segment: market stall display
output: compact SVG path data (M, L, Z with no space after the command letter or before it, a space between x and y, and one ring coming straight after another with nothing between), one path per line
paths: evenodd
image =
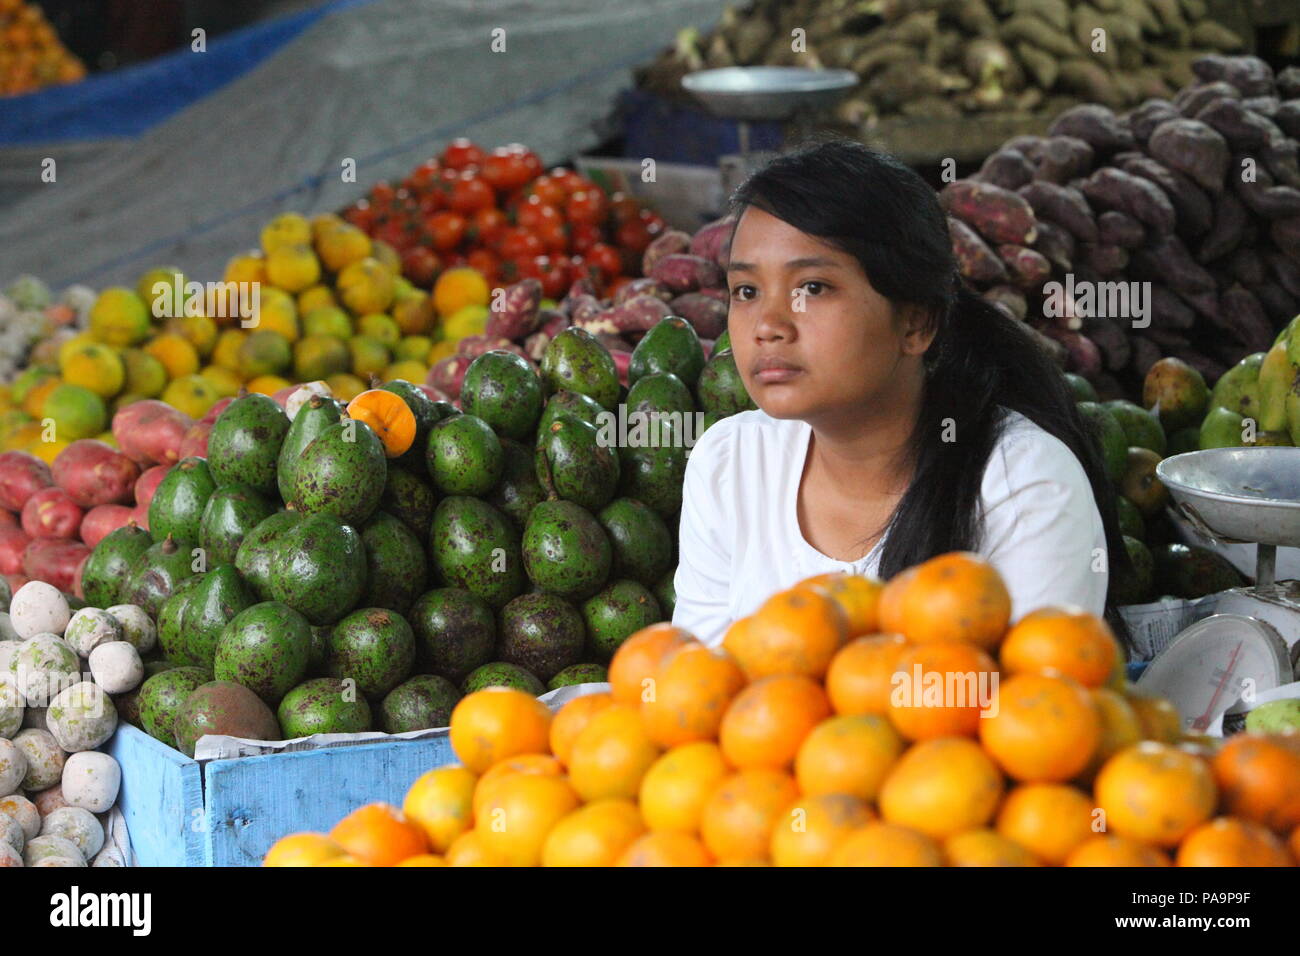
M47 86L72 83L85 78L85 65L63 45L38 4L21 0L0 0L0 97L29 93Z
M1044 607L1009 626L1010 600L997 573L976 556L950 553L881 582L842 574L820 575L774 595L753 615L733 623L720 649L709 649L682 630L658 624L631 636L611 660L609 686L571 699L555 713L516 690L493 688L464 697L451 716L450 736L459 764L430 770L409 789L401 808L380 803L361 806L327 833L288 834L267 853L265 866L668 866L731 865L1109 866L1296 865L1287 851L1300 818L1281 788L1300 785L1300 751L1293 736L1246 735L1213 752L1206 738L1184 737L1166 700L1139 695L1123 679L1118 646L1103 622L1079 611ZM1092 826L1095 807L1107 815L1105 833Z

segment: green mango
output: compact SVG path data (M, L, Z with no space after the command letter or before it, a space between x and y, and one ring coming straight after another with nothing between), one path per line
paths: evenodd
M435 401L418 387L408 381L397 379L380 387L401 397L413 413L416 424L415 436L410 448L399 457L390 461L389 465L398 464L419 474L427 474L425 456L429 432L435 423L445 418L461 414L454 406L444 401Z
M597 518L611 540L613 558L612 573L615 577L629 578L651 588L673 565L673 539L664 521L652 508L633 498L618 498L610 503L598 513Z
M487 501L507 516L521 532L533 507L548 497L540 481L535 463L535 455L521 444L509 439L501 439L504 458L502 478L486 497Z
M1099 441L1107 475L1114 481L1122 479L1127 468L1127 438L1123 428L1113 414L1102 405L1090 402L1081 402L1076 405L1079 412L1094 423L1095 433Z
M500 437L521 440L529 438L533 433L543 406L542 386L537 373L525 359L511 352L492 350L476 357L465 372L460 398L464 413L483 419Z
M1224 407L1245 417L1257 417L1259 413L1260 392L1259 385L1260 370L1266 353L1260 352L1245 357L1221 376L1212 389L1210 407Z
M524 691L533 696L539 696L546 692L545 684L529 671L517 665L506 662L490 662L476 669L465 678L461 688L465 695L490 687L508 687Z
M557 595L544 592L534 592L515 597L501 612L498 655L501 660L524 668L544 682L562 670L581 660L585 639L583 617L572 605Z
M326 427L338 423L341 418L339 406L334 400L314 394L297 412L286 434L278 455L276 480L281 499L287 502L292 500L295 478L302 453Z
M575 418L562 418L552 424L547 432L539 435L535 458L535 469L542 488L547 494L573 501L590 510L600 509L613 498L619 479L619 458L610 445L603 443L596 428Z
M423 451L418 471L406 466L395 467L390 463L387 473L384 491L381 497L379 508L399 519L422 541L427 539L437 496L427 477L427 471L423 465Z
M93 550L82 570L82 588L87 601L91 606L107 607L116 603L121 585L134 563L153 543L151 534L130 522L124 526L114 530L102 538Z
M141 684L138 705L141 726L148 734L170 746L174 746L174 723L176 716L193 690L213 680L211 672L205 668L181 665L150 676Z
M408 677L415 659L415 638L410 625L401 614L381 608L365 608L353 612L338 622L330 633L326 662L326 673L330 676L355 680L357 688L369 696L382 697Z
M209 499L216 488L207 460L190 456L170 469L157 488L148 508L150 533L161 540L171 535L182 546L198 546L201 537L200 530L203 513Z
M1202 423L1199 435L1199 448L1203 450L1212 448L1239 447L1243 445L1243 416L1224 407L1216 407L1211 409Z
M352 527L327 514L309 515L273 540L270 579L271 598L292 608L313 624L324 625L336 622L356 606L366 587L366 553L360 534Z
M1193 426L1176 431L1169 436L1166 451L1166 457L1197 450L1199 449L1199 427Z
M467 589L495 609L501 608L525 589L524 565L521 557L519 533L504 514L480 499L464 496L450 496L439 502L434 514L430 535L430 551L434 567L441 581L450 586Z
M369 427L351 418L324 427L302 452L294 475L292 501L295 508L306 515L329 515L348 525L360 525L377 510L387 478L387 460L382 443Z
M1286 341L1274 345L1266 354L1261 364L1257 381L1259 401L1258 426L1263 431L1279 431L1287 428L1286 400L1296 381L1297 367L1288 357Z
M704 411L726 417L743 411L756 409L757 405L747 391L736 365L733 353L729 349L713 352L699 376L695 388L699 407Z
M1131 573L1127 574L1112 573L1109 578L1109 601L1118 606L1124 606L1145 603L1152 598L1154 564L1151 552L1141 540L1124 534L1123 541L1128 555Z
M1095 402L1100 401L1094 386L1084 377L1075 373L1064 373L1064 377L1074 396L1076 402L1086 401Z
M156 617L164 601L173 595L182 581L194 575L193 558L189 549L180 545L175 539L169 537L143 551L132 565L119 593L117 603L138 605L152 617Z
M1117 420L1124 431L1128 445L1150 449L1159 455L1164 455L1167 445L1166 437L1157 417L1137 404L1124 400L1113 400L1102 404Z
M380 724L386 733L395 734L449 726L451 714L462 695L456 685L446 678L437 675L417 674L396 687L385 696L380 706Z
M243 541L265 520L277 511L275 506L265 497L247 485L224 485L217 487L208 500L203 512L199 532L199 542L210 566L233 563Z
M186 660L212 670L218 641L229 622L239 613L256 603L256 597L244 582L233 565L223 564L211 569L189 595L181 613L181 628Z
M652 590L659 603L666 620L672 620L675 608L675 579L676 567L674 566L655 584Z
M669 316L655 324L636 345L631 358L627 379L632 389L646 376L664 373L672 374L689 389L694 387L705 365L704 351L694 327L684 319L676 316Z
M277 710L277 718L285 739L293 739L320 733L359 733L372 729L372 712L365 697L354 692L351 685L335 678L323 677L304 681L285 694Z
M271 599L270 579L275 551L274 545L277 538L301 522L305 516L295 510L286 510L270 515L256 526L238 546L233 564L260 601Z
M1187 599L1193 599L1224 590L1243 586L1245 582L1235 567L1222 556L1206 548L1178 543L1160 545L1152 549L1155 590L1157 594L1168 594Z
M360 602L363 606L383 608L406 614L416 597L427 588L428 566L423 545L413 532L398 519L381 511L376 513L360 532L367 561L367 585Z
M671 419L661 419L654 423L650 441L644 442L630 433L628 443L619 447L620 481L618 494L641 501L656 511L661 517L668 518L680 511L687 452L679 432Z
M548 400L543 410L537 430L539 434L546 432L554 421L563 416L576 417L598 428L609 413L596 401L585 395L565 389L554 393Z
M1202 419L1209 405L1209 390L1201 373L1183 360L1166 356L1153 364L1143 380L1142 405L1157 414L1167 433L1196 424Z
M269 496L277 493L277 466L280 449L291 424L283 410L272 398L256 393L250 393L234 400L218 417L209 435L207 450L212 476L217 484L245 484L262 494Z
M426 452L426 463L436 491L444 495L485 495L498 483L504 470L504 455L500 440L489 424L482 419L470 414L463 414L437 422L430 430Z
M461 681L468 673L492 659L496 643L496 621L491 607L468 590L460 588L438 588L428 592L417 599L408 616L416 640L417 658L422 668L457 682Z
M555 675L547 682L546 689L550 691L556 690L561 687L589 683L608 683L608 669L602 665L594 663L578 663L564 669Z
M287 693L304 679L308 665L311 643L310 625L300 613L279 602L262 602L243 609L230 620L220 634L215 649L213 672L216 680L237 683L249 689L270 707L276 706Z
M582 604L582 616L586 628L588 653L598 660L607 663L625 640L637 631L665 619L658 601L650 590L638 582L624 579L614 581Z
M522 545L523 563L529 579L538 587L572 600L582 600L596 593L607 580L612 562L612 547L604 530L591 513L572 501L550 500L536 506L530 515L524 533Z
M610 353L588 332L575 325L562 330L546 347L540 365L543 387L548 395L566 389L589 396L607 410L615 410L619 397L619 380L616 366Z
M1116 502L1118 521L1121 534L1132 537L1140 541L1145 538L1145 523L1141 512L1133 502L1121 495L1116 495Z

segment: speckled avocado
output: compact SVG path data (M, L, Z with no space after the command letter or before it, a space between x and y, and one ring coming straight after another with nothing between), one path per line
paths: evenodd
M506 516L482 500L464 496L452 496L442 500L435 511L430 536L430 550L435 570L443 583L468 590L494 608L502 607L525 589L524 565L520 553L519 534Z
M557 595L544 592L536 592L515 597L501 612L498 653L501 660L521 666L543 681L547 681L558 672L580 660L584 643L583 618L573 606Z
M217 680L233 682L245 686L270 706L276 706L286 693L303 680L307 669L311 642L310 626L304 617L286 605L276 602L262 602L242 610L231 619L221 633L216 643L213 672Z
M290 425L280 449L277 461L277 486L282 500L291 501L294 491L294 483L302 453L326 427L338 423L341 417L338 404L333 400L314 394L298 411Z
M413 413L416 423L416 433L411 448L392 462L421 474L427 474L425 456L428 434L433 425L444 418L461 413L448 402L431 400L420 388L410 382L398 379L380 386L384 390L389 391L401 397Z
M246 484L267 497L277 493L276 473L280 449L290 424L283 410L272 398L256 393L251 393L235 399L218 417L209 435L207 450L212 476L217 484Z
M379 508L402 521L422 541L427 539L434 509L437 502L437 495L427 477L422 461L418 472L405 466L397 467L388 466L386 482Z
M664 619L659 603L651 591L636 581L624 579L615 581L582 604L582 613L587 635L587 647L592 657L607 663L624 640L641 629Z
M140 724L147 733L170 746L174 745L174 721L176 715L194 689L212 680L211 672L201 667L175 667L151 676L141 686L138 701Z
M411 609L408 619L416 638L417 658L421 667L456 682L460 681L471 671L492 659L496 642L496 623L492 609L482 600L467 590L460 588L438 588L428 592L418 598Z
M674 564L654 586L652 590L660 606L666 620L671 620L675 609L675 579L676 567Z
M461 688L466 695L485 688L496 686L512 687L526 692L534 696L539 696L545 692L545 685L535 676L522 667L504 662L490 662L476 669L467 676Z
M696 396L699 406L704 412L712 412L722 416L727 416L757 407L747 391L736 365L733 353L728 349L719 351L715 349L701 372L695 386Z
M356 606L366 587L366 554L360 534L353 528L328 515L310 515L272 541L270 588L273 599L289 606L317 625L332 624Z
M510 352L496 350L486 352L474 359L464 377L460 398L464 412L482 419L501 437L524 440L532 435L543 406L542 386L537 374L524 358Z
M427 588L428 568L424 548L415 534L396 518L381 511L376 513L361 531L367 565L367 587L359 603L366 606L387 608L406 615L414 599Z
M225 564L211 569L190 592L181 611L181 638L185 651L185 657L189 662L212 669L218 640L231 620L238 614L256 603L256 597L243 581L233 565Z
M549 494L572 501L591 511L598 510L612 499L618 484L619 466L617 454L613 448L600 443L598 430L585 422L572 418L562 418L551 424L546 432L539 435L535 459L535 469L542 487Z
M588 511L571 501L555 500L541 503L531 513L523 536L522 549L524 564L529 579L540 588L572 600L585 599L598 591L605 584L612 562L612 551L609 539L600 524Z
M363 608L340 620L331 631L326 661L326 671L332 677L354 680L358 688L367 695L382 697L409 675L415 656L415 639L411 628L405 618L395 612L380 608Z
M553 422L562 417L575 417L597 428L601 421L601 417L606 411L600 403L586 395L566 389L562 389L551 396L544 407L537 429L539 433L545 432Z
M610 539L613 550L613 563L611 572L614 576L633 579L650 588L672 567L673 539L667 525L655 511L640 501L630 498L620 498L611 502L596 515Z
M372 714L368 701L354 686L334 678L325 677L307 680L293 688L283 697L277 710L277 718L285 740L321 733L358 733L370 730L372 726Z
M546 347L540 365L544 389L549 394L565 389L589 396L607 410L613 410L618 402L620 384L615 364L608 351L588 332L574 325L561 331Z
M533 507L548 497L538 478L534 454L521 444L504 438L501 442L504 455L504 467L501 479L486 498L488 502L505 514L521 533Z
M627 379L633 386L646 376L662 373L669 373L675 376L688 388L694 385L706 363L703 348L693 326L683 318L671 316L660 321L646 333L633 351Z
M270 500L246 485L225 485L217 487L208 500L204 509L199 530L199 544L204 549L208 567L233 563L241 544L259 524L277 511Z
M292 503L297 510L308 515L331 515L345 524L359 525L369 518L378 507L386 481L387 461L382 444L373 431L362 423L349 419L325 426L301 453L293 478Z
M279 738L280 728L274 714L264 701L246 687L236 683L218 680L204 684L192 691L176 715L174 726L176 747L188 756L193 756L196 742L204 735L223 735L256 740L274 740Z
M464 414L444 419L431 428L426 449L426 463L435 488L442 495L485 495L500 479L504 466L504 455L499 438L487 422L473 415Z
M192 556L189 549L170 537L145 549L134 562L115 603L137 605L156 618L163 602L174 594L180 582L194 575Z
M133 564L153 543L151 535L132 522L109 533L96 545L82 570L82 586L87 602L92 606L107 607L116 603L122 583L128 575Z
M152 534L160 539L172 536L180 545L197 546L200 541L200 527L205 507L216 487L207 462L204 458L191 457L182 460L168 472L158 486L149 506L149 524Z
M686 451L681 433L670 419L661 419L653 425L657 444L628 443L619 447L620 469L619 494L642 501L666 519L680 511L686 462Z
M396 687L386 695L380 707L380 724L386 733L401 733L449 726L451 713L462 694L452 682L441 676L421 674L412 677Z
M262 600L271 600L270 579L276 541L278 537L294 527L305 517L297 511L287 510L271 515L256 525L238 546L234 562L236 568L257 597Z
M547 683L546 687L548 691L556 690L561 687L587 683L604 683L608 681L608 672L606 667L600 664L587 662L572 665L555 674Z

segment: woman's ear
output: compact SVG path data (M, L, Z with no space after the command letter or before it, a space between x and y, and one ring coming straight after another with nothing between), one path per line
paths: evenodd
M902 335L902 350L905 355L921 356L928 350L938 332L938 324L932 310L919 305L909 304L900 307L899 318Z

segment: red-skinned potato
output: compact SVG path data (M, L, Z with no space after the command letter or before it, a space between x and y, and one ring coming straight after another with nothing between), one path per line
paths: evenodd
M296 384L288 386L277 391L270 397L283 409L286 407L288 398L301 386Z
M140 474L140 469L130 458L103 442L91 438L72 442L56 459L52 467L52 475L57 486L65 491L79 507L89 508L105 504L123 504L132 502L134 485Z
M451 402L451 397L431 384L417 384L416 387L427 395L432 401L442 401Z
M9 575L22 573L22 556L31 539L21 528L14 528L0 530L0 574Z
M157 488L170 469L171 465L155 465L143 471L135 483L134 488L134 501L136 505L141 505L147 508L151 501Z
M0 509L0 529L13 528L19 527L19 521L17 516L13 513L4 509Z
M149 504L138 504L133 510L131 515L131 519L139 527L147 531L149 528L148 518L149 514Z
M72 593L77 568L91 551L84 543L66 539L46 539L34 539L24 552L23 572L28 578L47 582L62 591Z
M180 458L195 457L207 458L208 437L213 427L212 423L200 421L194 424L186 433L181 443L179 452Z
M22 527L25 533L34 539L54 538L61 539L74 538L78 533L84 512L63 489L56 487L41 489L30 497L22 512Z
M120 409L113 418L112 432L123 453L140 465L171 464L179 460L179 448L185 434L193 424L193 420L182 412L158 400L149 399L135 402Z
M11 593L15 593L30 580L27 576L21 573L4 574L6 582L10 588Z
M82 579L84 568L90 556L90 552L88 552L78 563L73 575L73 588L72 593L79 599L84 600L84 592Z
M20 512L30 496L40 489L53 485L54 481L49 467L40 459L29 453L21 451L11 451L0 454L0 505L12 512Z
M93 549L107 534L127 524L134 512L133 507L119 504L104 504L95 507L86 512L80 527L80 539L89 547Z

